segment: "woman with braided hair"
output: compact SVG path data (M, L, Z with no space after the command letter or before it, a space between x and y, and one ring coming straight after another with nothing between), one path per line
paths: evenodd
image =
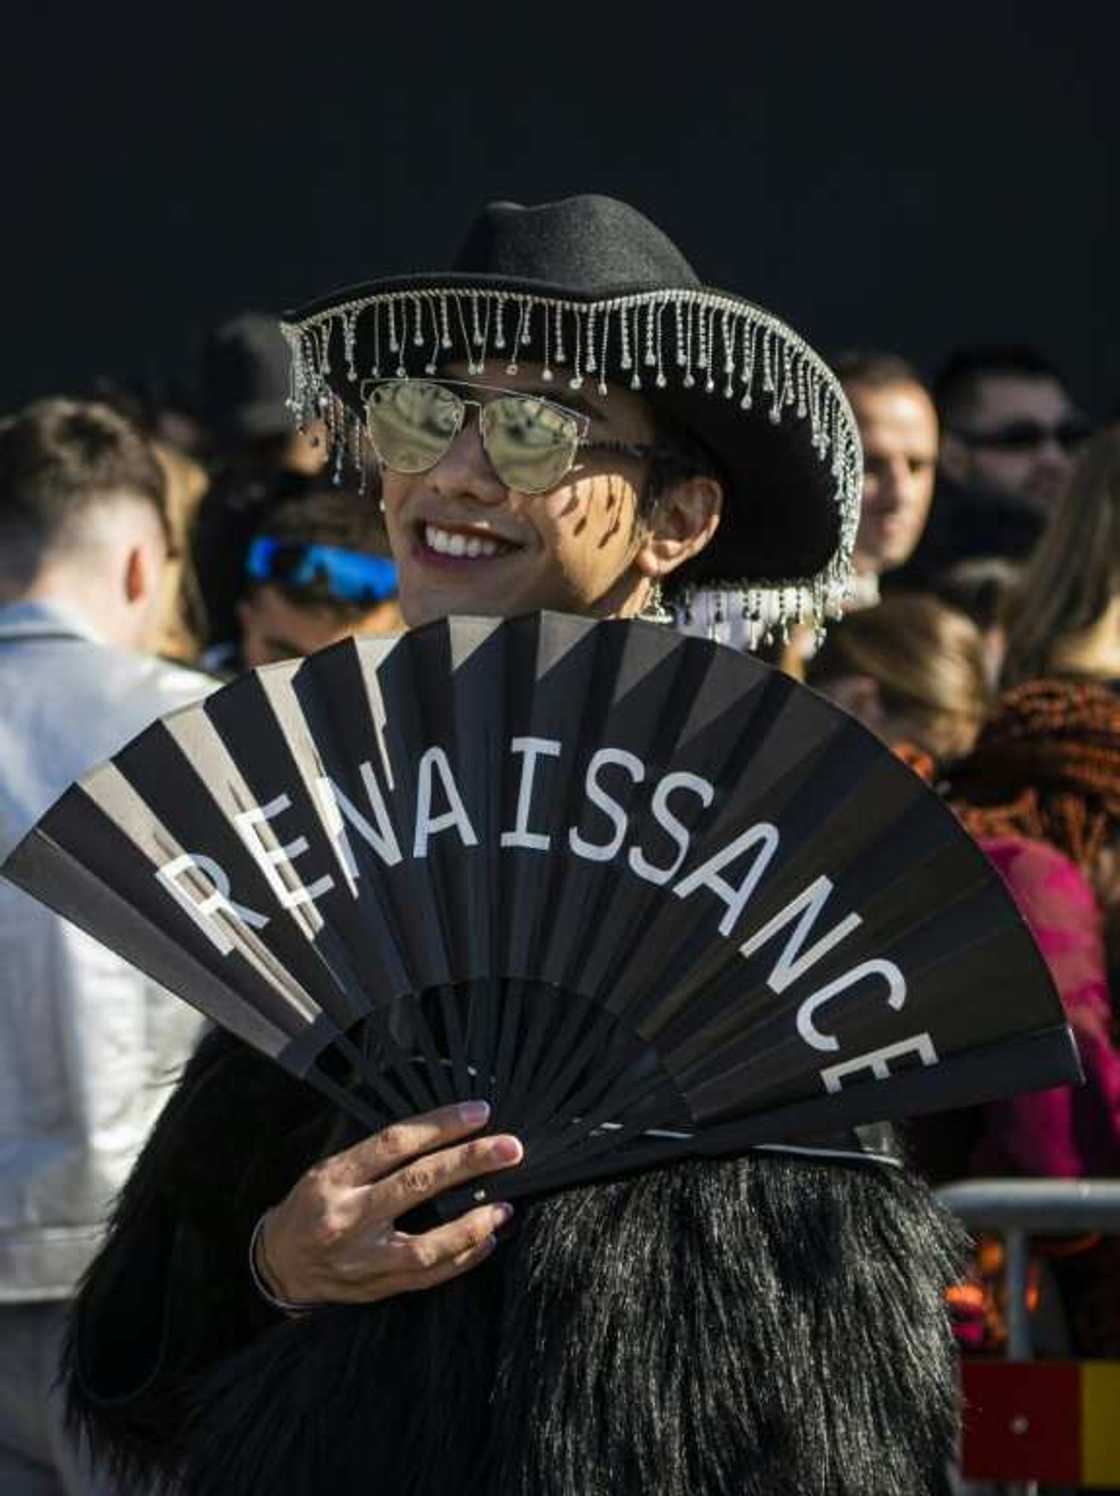
M1120 843L1120 485L1120 428L1113 427L1089 444L1024 579L1011 620L1006 671L1011 683L971 753L949 775L948 792L955 809L1001 870L1049 961L1079 1045L1087 1083L1079 1089L1063 1087L988 1106L970 1120L969 1173L1071 1177L1120 1174L1120 1072L1116 1015L1109 997L1107 949L1115 944ZM1107 1239L1056 1264L1078 1351L1094 1355L1120 1353L1120 1240Z
M1074 861L1093 886L1107 923L1116 899L1120 820L1120 547L1120 425L1100 432L1083 453L1010 608L1004 682L1008 688L972 755L953 775L952 792L970 829L979 836L1015 835L1048 842Z
M1077 1041L1085 1074L1084 1086L1052 1088L939 1119L940 1131L918 1124L913 1133L918 1164L934 1181L966 1172L978 1176L1106 1177L1120 1174L1120 1069L1116 1017L1110 1000L1105 932L1120 829L1120 696L1105 684L1054 677L1024 683L1007 692L971 755L951 773L947 789L958 814L1002 873L1049 964ZM1077 1243L1051 1244L1050 1256L1077 1354L1112 1356L1120 1353L1120 1238L1093 1238Z
M979 837L1014 835L1049 842L1072 860L1101 892L1109 889L1114 844L1120 834L1120 693L1104 682L1056 676L1027 681L1004 694L971 755L957 766L951 777L951 793L966 824Z

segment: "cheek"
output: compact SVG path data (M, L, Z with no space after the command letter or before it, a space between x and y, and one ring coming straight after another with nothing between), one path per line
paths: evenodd
M387 526L394 523L402 505L408 496L411 484L406 476L396 474L387 469L382 472L380 487L380 498Z
M907 514L911 518L920 516L924 510L930 496L931 488L924 473L909 474L904 487L904 497Z
M981 469L1001 478L1013 479L1028 471L1033 465L1034 459L1033 454L993 450L983 454Z
M628 543L633 534L638 493L630 482L616 474L600 474L583 478L548 496L539 512L540 528L560 544L577 542L582 546L591 546L597 551L611 547L614 542Z
M236 605L235 612L240 632L244 638L254 637L257 631L257 609L250 600L243 599Z

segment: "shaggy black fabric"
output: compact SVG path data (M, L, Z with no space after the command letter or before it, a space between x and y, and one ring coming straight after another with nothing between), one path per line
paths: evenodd
M234 1039L216 1030L203 1040L159 1120L117 1203L104 1247L88 1271L75 1301L62 1362L71 1420L86 1427L96 1455L123 1490L152 1491L177 1465L189 1391L196 1377L283 1321L246 1283L248 1242L258 1214L282 1197L305 1167L342 1143L339 1122L326 1116L321 1098Z
M189 1496L361 1494L369 1496L582 1496L940 1496L955 1426L954 1360L941 1292L960 1270L960 1234L917 1182L893 1170L844 1169L765 1154L734 1162L684 1164L614 1184L586 1188L523 1207L511 1237L482 1269L439 1289L362 1309L331 1309L286 1322L254 1302L244 1269L245 1241L257 1208L275 1198L280 1177L327 1140L317 1101L221 1041L192 1070L125 1195L113 1235L79 1302L71 1356L72 1406L136 1490L148 1490L161 1475ZM153 1204L139 1177L162 1155L174 1165L162 1248L161 1314L137 1319L146 1350L106 1351L107 1320L124 1309L126 1266L135 1264L137 1217ZM257 1096L275 1091L277 1128L249 1137L228 1090L235 1076ZM203 1217L221 1178L233 1191L233 1210ZM200 1148L216 1143L215 1127L225 1138L215 1182ZM197 1297L206 1276L220 1269L231 1278ZM197 1258L182 1252L185 1220Z

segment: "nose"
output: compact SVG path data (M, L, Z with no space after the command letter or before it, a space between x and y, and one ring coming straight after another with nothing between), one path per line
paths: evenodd
M1037 448L1037 460L1050 468L1063 471L1072 465L1072 458L1068 449L1059 442L1054 434L1050 432L1042 444Z
M477 420L469 418L443 457L427 474L427 487L445 497L468 497L478 503L490 505L505 502L507 491L492 467L483 446Z
M879 508L886 511L893 512L903 505L906 499L910 477L909 467L905 461L892 460L881 464L878 473L876 501Z

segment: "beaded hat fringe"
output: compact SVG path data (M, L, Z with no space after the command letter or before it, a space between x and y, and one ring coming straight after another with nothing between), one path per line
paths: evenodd
M816 456L830 467L840 522L838 547L824 568L811 576L771 579L731 578L684 591L675 601L683 627L695 627L697 611L705 616L704 631L717 639L741 635L748 648L796 624L812 624L820 633L825 619L839 616L847 590L859 513L863 461L855 421L835 375L807 343L776 317L740 299L693 289L636 293L592 301L573 301L525 291L449 286L385 290L336 304L281 326L291 351L291 410L300 426L321 418L328 430L337 482L348 463L363 486L374 460L357 407L365 379L430 376L452 360L466 363L469 375L517 374L524 349L537 344L543 381L562 381L574 391L590 381L605 395L609 370L623 370L631 389L697 388L714 399L735 400L744 412L759 403L776 426L789 417L808 423ZM360 323L362 347L374 353L368 368L355 361ZM355 387L353 406L336 392L343 381Z

